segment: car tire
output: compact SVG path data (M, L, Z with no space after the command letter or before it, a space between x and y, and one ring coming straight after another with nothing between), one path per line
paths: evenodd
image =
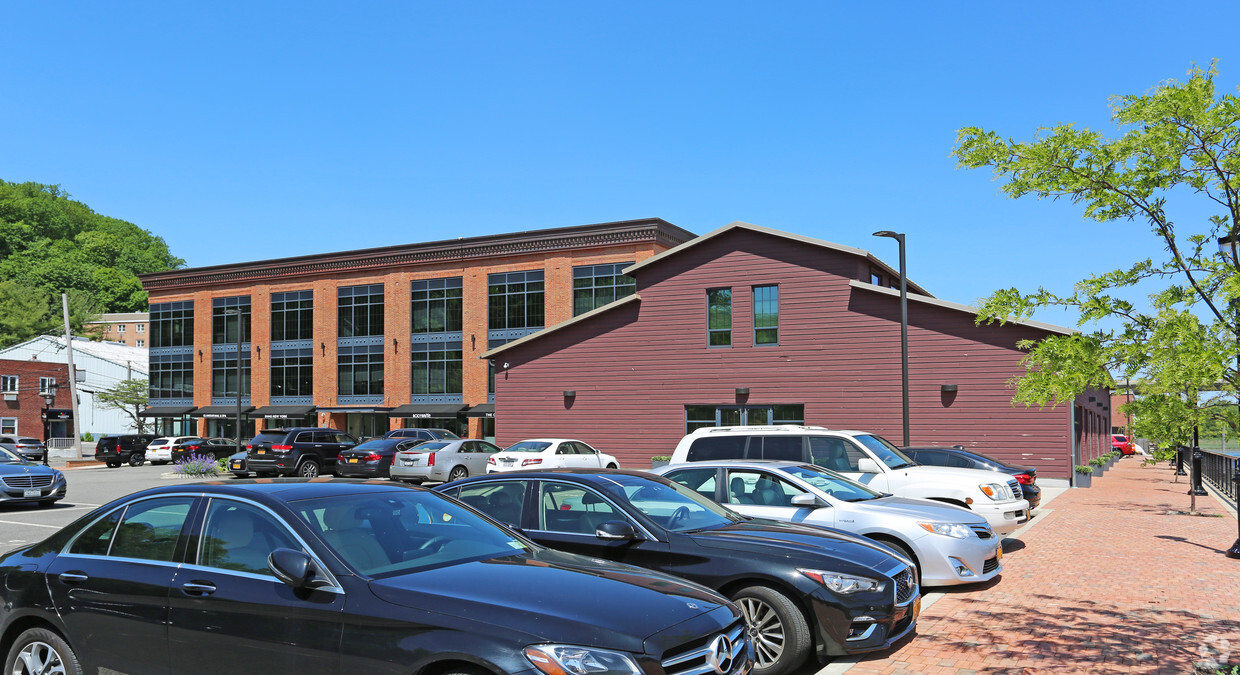
M123 464L119 461L108 461L105 465L109 468L119 468Z
M144 463L145 459L144 455L134 454L129 457L128 462L129 466L134 467L139 467Z
M51 500L47 501L41 501L36 504L40 508L50 508L55 504L55 500Z
M617 465L613 463L610 463L604 468L609 469L618 469Z
M915 580L920 588L922 577L920 564L910 548L902 542L884 538L876 538L875 540L884 545L894 550L915 564Z
M468 477L468 471L466 467L458 465L451 470L447 479L448 482L461 479Z
M317 462L313 460L305 460L297 466L296 476L302 478L317 478L320 474L320 468Z
M20 634L10 650L5 661L5 673L21 672L42 673L62 672L66 675L82 675L82 668L74 652L67 642L57 634L44 628L31 628ZM39 669L31 671L16 669L18 661L28 659L40 665Z
M277 476L277 472L272 472L258 471L260 472L255 472L255 476L259 478L268 478Z
M783 675L800 666L808 656L812 641L808 623L796 603L779 591L765 586L749 586L734 592L730 598L741 607L753 641L755 661L754 675Z

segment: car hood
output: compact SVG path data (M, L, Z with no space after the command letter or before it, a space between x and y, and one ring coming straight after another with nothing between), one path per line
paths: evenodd
M7 475L17 475L34 474L41 475L50 473L54 474L59 473L58 470L45 466L40 463L27 460L18 462L6 462L0 463L0 473Z
M1002 472L978 469L917 465L893 470L893 472L907 472L911 475L921 477L927 480L954 480L967 482L975 486L988 483L995 483L1006 484L1013 479L1011 475Z
M530 643L551 640L642 653L645 639L670 627L718 610L725 624L740 615L733 605L707 588L657 572L548 549L537 549L532 552L426 570L370 582L371 592L388 603L441 613L525 633Z
M985 518L965 508L931 500L889 496L863 502L853 503L852 505L875 509L876 514L902 516L922 521L948 522L970 524L987 524Z
M749 551L757 555L771 555L783 558L801 558L806 566L823 565L815 562L815 558L832 557L831 565L837 565L841 561L884 572L890 565L893 556L889 550L867 539L831 528L754 518L717 529L687 533L698 545L708 548Z

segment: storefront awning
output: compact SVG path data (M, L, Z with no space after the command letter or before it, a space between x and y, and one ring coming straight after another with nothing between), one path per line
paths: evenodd
M484 418L494 418L494 404L489 403L487 404L481 404L473 406L467 410L465 414L467 417Z
M455 404L408 404L396 407L389 412L390 416L397 417L420 418L454 418L467 406L453 403Z
M392 409L387 407L365 406L359 407L318 407L318 412L339 413L386 413Z
M187 414L196 409L195 406L161 406L149 407L138 414L139 417L179 417Z
M270 419L298 419L311 414L316 408L311 405L271 405L258 407L251 414L252 417L258 417Z
M214 406L208 406L200 408L190 413L192 417L197 417L215 419L228 419L235 418L237 414L237 406L233 405L218 405ZM245 406L243 405L241 409L243 415L255 409L253 406Z

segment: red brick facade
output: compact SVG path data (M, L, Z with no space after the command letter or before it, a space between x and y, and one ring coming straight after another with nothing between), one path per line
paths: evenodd
M44 399L39 390L40 377L54 378L58 387L51 409L69 409L68 370L67 365L36 361L0 360L0 375L18 377L18 387L15 393L5 393L0 398L0 433L10 433L46 440L43 422ZM10 431L10 424L15 428Z

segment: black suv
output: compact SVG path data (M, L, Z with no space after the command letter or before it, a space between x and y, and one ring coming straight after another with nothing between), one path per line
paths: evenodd
M313 479L323 472L334 472L337 456L342 451L357 445L358 441L346 433L330 428L295 427L263 429L247 446L247 467L261 478L276 475L294 475Z
M405 438L418 439L424 441L447 440L460 440L460 437L454 433L446 429L436 428L405 428L401 429L392 430L383 435L384 438Z
M122 435L106 435L99 438L95 450L95 459L104 462L108 467L115 468L126 462L131 466L136 467L141 465L145 460L145 451L148 445L159 436L152 434L124 434Z

